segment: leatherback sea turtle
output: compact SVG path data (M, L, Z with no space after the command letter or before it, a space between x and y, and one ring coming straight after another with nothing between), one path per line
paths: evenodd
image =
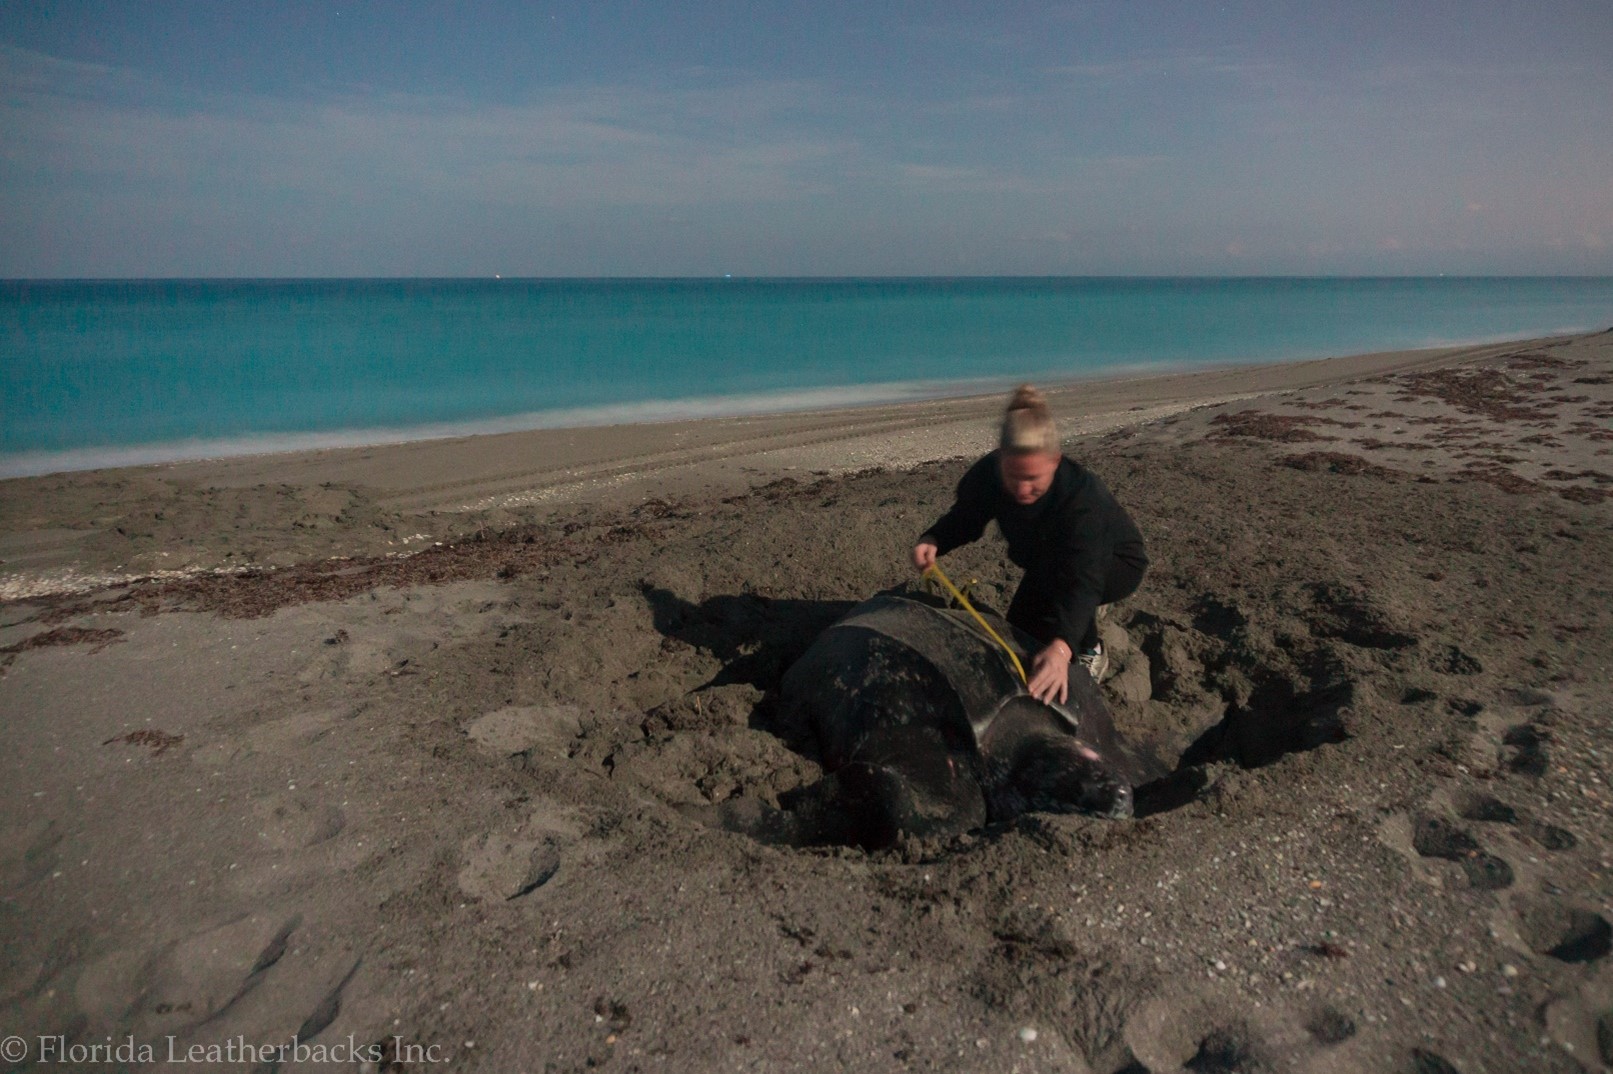
M801 845L836 843L878 848L904 839L950 836L1027 812L1079 812L1108 817L1129 817L1141 763L1117 736L1098 687L1078 663L1071 673L1068 703L1048 705L1030 696L1006 653L965 613L899 594L881 594L861 604L823 633L785 675L780 694L785 724L811 729L818 742L826 777L781 797L781 810L752 799L732 799L719 808L720 823L768 842ZM1000 636L1015 642L1027 667L1034 644L993 613L984 613Z

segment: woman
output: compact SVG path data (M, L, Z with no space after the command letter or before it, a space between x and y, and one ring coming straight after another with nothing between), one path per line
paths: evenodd
M911 555L917 569L926 571L939 556L981 537L988 521L996 520L1007 543L1009 559L1026 572L1006 614L1009 622L1044 644L1033 660L1027 688L1039 701L1067 700L1069 667L1077 651L1094 680L1102 680L1108 663L1098 635L1096 617L1099 607L1122 599L1136 591L1148 564L1142 539L1134 522L1095 475L1064 456L1050 411L1042 394L1028 385L1016 389L1005 410L998 448L973 465L959 483L955 505L920 538Z

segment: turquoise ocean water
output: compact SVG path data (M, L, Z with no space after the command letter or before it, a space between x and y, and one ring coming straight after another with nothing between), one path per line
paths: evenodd
M1274 361L1593 330L1613 326L1613 278L1232 279L458 280L95 281L0 282L0 474L13 475L103 465L531 427L658 419L881 401L989 389L1017 380L1053 381L1121 371L1157 372L1216 363Z

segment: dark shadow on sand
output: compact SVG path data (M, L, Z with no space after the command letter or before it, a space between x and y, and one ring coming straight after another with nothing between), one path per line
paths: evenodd
M722 663L721 669L699 689L736 684L750 685L765 695L748 722L752 728L774 734L794 751L817 761L817 745L810 728L784 727L778 717L777 695L784 673L812 644L821 633L855 607L857 602L770 598L759 594L718 595L695 604L664 588L645 586L642 593L651 607L653 627L663 636L707 652Z

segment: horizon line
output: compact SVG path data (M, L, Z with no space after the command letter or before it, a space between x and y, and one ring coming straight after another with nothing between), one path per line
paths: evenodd
M1613 272L1607 273L1534 273L1164 273L1064 274L1026 273L980 274L743 274L651 275L307 275L16 276L0 278L0 284L85 283L422 282L705 282L730 280L740 282L953 281L1022 280L1394 280L1433 279L1470 280L1549 279L1613 280Z

